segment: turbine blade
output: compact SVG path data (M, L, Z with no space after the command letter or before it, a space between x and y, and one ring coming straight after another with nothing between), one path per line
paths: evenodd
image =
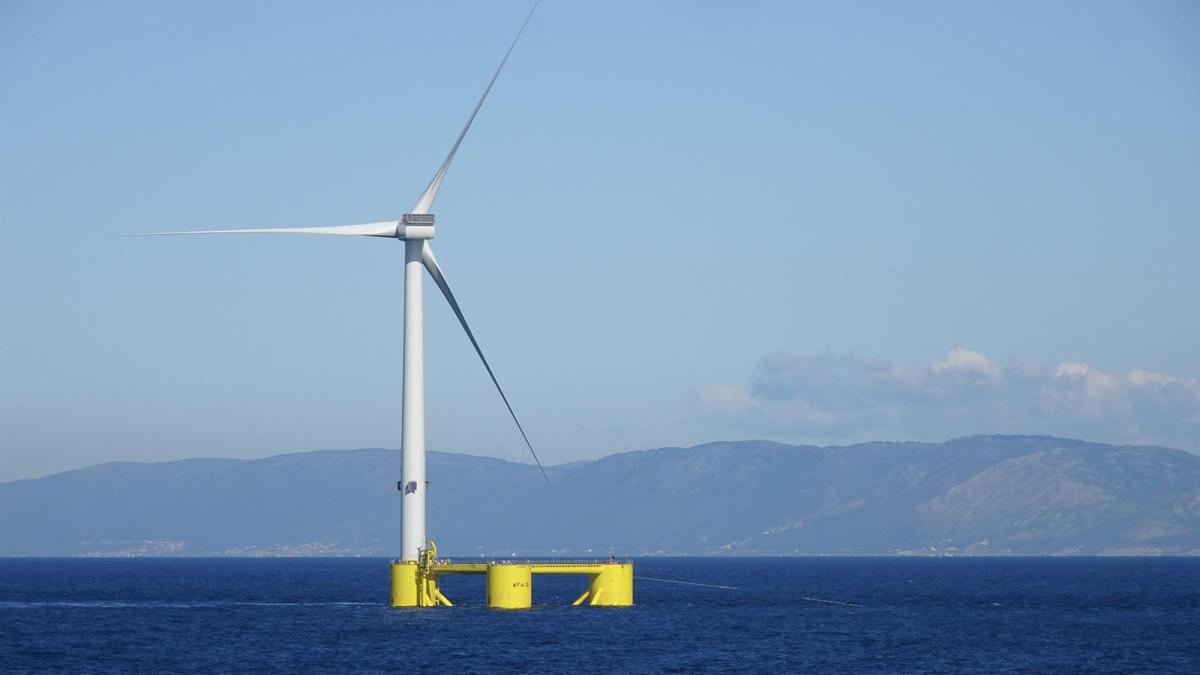
M286 234L312 234L383 237L393 238L397 236L398 221L384 221L373 223L325 227L265 228L161 232L126 235L131 237L209 234L241 234L245 233Z
M439 266L427 240L422 251L423 263L440 289L453 310L501 397L543 476L548 486L552 488L549 478L514 411L469 326L462 311L453 294L444 275Z
M540 2L537 0L528 14L491 79L441 166L426 189L410 212L414 214L428 214L431 208L450 165L459 147L496 81L500 73Z

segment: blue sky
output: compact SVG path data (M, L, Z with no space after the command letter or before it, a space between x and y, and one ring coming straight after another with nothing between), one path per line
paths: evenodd
M751 436L798 442L944 438L971 432L1058 433L1111 442L1153 442L1200 450L1200 79L1200 9L1192 2L857 3L547 2L540 8L461 150L439 197L436 250L455 291L544 461L555 463L631 449ZM201 455L249 457L301 450L399 445L402 247L391 241L300 237L121 239L109 235L174 229L336 225L399 218L432 176L528 7L509 2L317 3L6 2L0 8L0 64L3 68L0 209L0 481L115 460L156 460ZM447 307L427 290L429 447L524 460L520 438Z

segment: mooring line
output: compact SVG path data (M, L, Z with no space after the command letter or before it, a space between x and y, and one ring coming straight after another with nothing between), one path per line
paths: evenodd
M844 602L825 599L801 596L801 599L806 601L830 604L842 606L861 608L863 605L854 603Z
M633 576L634 579L646 580L687 585L714 588L728 590L738 590L738 587L701 583L666 579L641 576Z

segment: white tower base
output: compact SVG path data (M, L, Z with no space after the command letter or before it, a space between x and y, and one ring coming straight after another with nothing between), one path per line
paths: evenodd
M419 551L425 546L426 468L424 389L423 326L423 278L425 271L422 254L425 243L424 239L405 240L403 374L401 508L401 561L416 562L419 558Z

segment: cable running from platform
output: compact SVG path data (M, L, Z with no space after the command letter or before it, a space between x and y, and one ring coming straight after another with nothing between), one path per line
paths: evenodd
M634 576L633 579L656 581L661 582L712 588L727 590L740 590L736 587L704 583L683 581L641 576Z

